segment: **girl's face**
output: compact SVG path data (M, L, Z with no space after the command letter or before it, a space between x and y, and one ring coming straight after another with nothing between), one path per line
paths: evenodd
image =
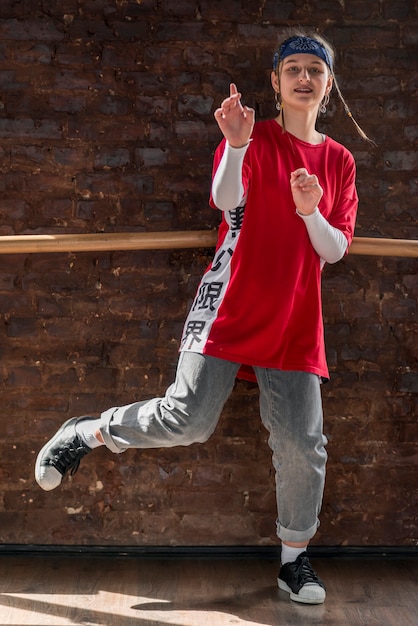
M303 53L291 55L285 58L279 67L279 75L273 71L271 77L273 89L280 94L282 102L285 108L306 109L311 109L319 106L325 95L331 90L332 84L332 76L325 62L315 55Z

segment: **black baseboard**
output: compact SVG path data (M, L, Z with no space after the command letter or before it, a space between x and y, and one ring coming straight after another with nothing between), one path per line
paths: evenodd
M0 556L55 556L114 557L124 558L128 557L164 559L199 558L220 558L224 559L251 558L277 559L280 554L280 547L276 546L136 546L57 545L0 544ZM402 558L418 557L418 547L411 546L309 546L309 555L313 558Z

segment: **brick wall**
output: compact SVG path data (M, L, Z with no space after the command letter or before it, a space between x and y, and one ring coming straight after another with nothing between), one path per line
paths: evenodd
M319 25L338 48L337 76L356 117L378 146L372 149L358 138L334 97L322 128L354 152L358 165L359 213L356 235L417 239L416 89L417 17L413 1L291 2L148 0L51 0L47 2L3 0L0 6L0 235L215 228L219 216L208 207L212 154L221 136L212 115L233 79L260 119L275 115L268 75L278 30L286 24ZM101 448L84 461L76 477L53 493L42 492L33 481L33 466L38 450L65 418L161 394L174 375L180 331L198 281L212 250L0 255L0 382L2 394L0 460L0 542L7 544L166 545L269 545L275 543L275 500L269 448L258 414L257 387L239 382L226 406L215 435L207 444L168 450L131 451L116 456ZM321 529L315 540L319 545L416 545L416 528L417 273L417 259L351 256L324 273L324 311L331 380L323 389L329 462Z

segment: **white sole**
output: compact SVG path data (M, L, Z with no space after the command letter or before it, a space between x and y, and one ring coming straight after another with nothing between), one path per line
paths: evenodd
M54 470L60 478L58 483L50 486L42 484L41 474L41 470L43 466L41 464L41 460L46 449L50 447L53 443L60 435L66 426L72 421L79 418L73 417L64 422L53 437L47 441L47 442L43 447L38 454L35 466L35 479L38 484L43 490L48 491L55 489L61 482L63 477L62 477L61 473L52 466L48 469Z
M323 597L311 598L305 596L301 596L294 593L286 583L279 578L278 579L278 587L282 590L290 594L290 599L296 602L306 604L322 604L325 600L326 594L325 590L322 590L322 587L318 587L323 591Z

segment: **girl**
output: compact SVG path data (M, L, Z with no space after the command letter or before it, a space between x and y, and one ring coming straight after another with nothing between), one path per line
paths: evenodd
M343 257L352 241L357 207L354 158L345 148L316 129L318 114L326 108L333 85L351 117L334 77L334 51L321 36L296 31L287 36L275 54L271 81L278 109L275 119L255 123L253 110L241 104L241 95L234 84L215 116L224 137L215 154L211 204L223 213L215 256L203 277L183 330L176 380L167 391L165 397L109 409L97 420L90 417L68 419L39 453L35 473L38 484L47 491L56 488L69 470L76 471L81 458L95 447L103 445L118 454L129 448L169 447L207 441L238 376L259 382L261 419L267 429L275 471L278 512L277 531L282 547L278 585L297 602L315 604L325 601L325 586L313 569L306 552L309 541L316 533L324 486L326 458L320 383L329 376L325 356L320 290L321 270L325 262L334 263Z

